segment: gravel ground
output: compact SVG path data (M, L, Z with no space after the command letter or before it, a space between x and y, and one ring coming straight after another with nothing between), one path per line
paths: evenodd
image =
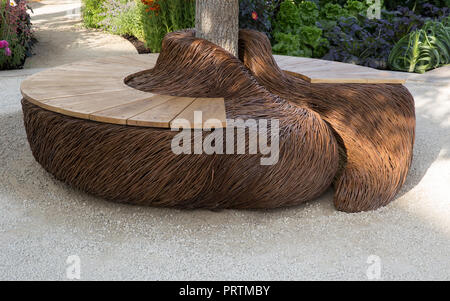
M450 101L450 67L445 67L422 76L412 76L407 86L416 98L417 132L413 164L406 183L394 202L388 206L373 212L350 214L338 212L333 207L331 190L319 199L298 207L272 211L241 211L227 210L215 212L201 210L189 211L140 207L110 203L73 189L53 178L34 160L28 145L23 125L19 89L20 82L29 75L42 69L0 72L0 218L0 280L66 280L67 256L74 255L80 256L81 280L368 280L367 270L375 265L367 258L374 255L381 267L380 280L450 280ZM69 58L61 56L60 63Z
M450 85L443 82L437 85L429 83L411 82L406 85L415 96L417 108L417 135L413 163L407 182L395 201L391 205L373 212L350 214L338 212L333 208L331 191L319 199L298 207L272 211L186 211L140 207L110 203L73 189L56 180L35 162L28 146L23 126L20 103L19 84L29 74L39 70L25 70L22 77L18 71L0 72L0 161L0 279L34 280L49 279L66 280L66 260L69 255L78 255L81 260L81 279L213 280L241 280L245 279L296 280L316 279L327 280L367 280L367 260L370 255L378 256L381 262L381 280L450 279L450 204L449 200L450 190Z

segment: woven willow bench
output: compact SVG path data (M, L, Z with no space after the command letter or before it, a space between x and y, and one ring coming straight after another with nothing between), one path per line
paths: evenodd
M383 72L364 67L312 59L276 56L274 62L266 36L252 37L250 32L243 32L241 37L246 44L242 62L208 41L191 38L189 32L168 34L161 54L107 57L64 65L35 74L23 81L21 88L25 127L33 155L44 168L58 179L86 192L113 201L159 206L187 208L273 208L296 205L318 197L333 183L336 189L334 202L337 209L352 212L375 209L390 202L404 180L410 163L414 129L413 99L402 85L404 80ZM178 133L170 128L186 127L185 120L189 121L192 129L208 129L212 126L206 121L215 120L214 127L232 128L228 120L276 118L280 122L278 163L266 166L259 163L264 154L176 153L170 148ZM144 85L151 82L163 92L153 94L154 88L145 89L129 84L141 76L154 72L160 75L141 81ZM392 143L370 134L380 127L383 131L395 134L397 143L389 148ZM193 114L202 111L202 123L197 124ZM175 90L167 89L173 79L177 80ZM203 97L182 97L184 93L191 96L199 95ZM333 182L338 171L342 176ZM377 126L370 125L376 119ZM396 144L402 151L396 152ZM342 143L346 149L339 149Z

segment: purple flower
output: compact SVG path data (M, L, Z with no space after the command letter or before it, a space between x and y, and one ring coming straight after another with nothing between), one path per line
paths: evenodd
M5 40L0 40L0 50L1 48L5 48L9 47L9 43Z
M5 50L5 55L7 56L11 56L11 52L10 48L6 47Z

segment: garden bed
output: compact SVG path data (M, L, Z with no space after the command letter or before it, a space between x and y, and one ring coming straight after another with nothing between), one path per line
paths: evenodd
M379 69L406 71L420 73L450 63L450 35L449 0L425 1L421 0L387 1L378 8L375 1L371 2L350 0L333 1L329 0L240 0L240 27L254 29L265 33L270 38L274 54L318 58L361 65ZM195 0L84 0L83 18L87 27L99 27L116 34L135 37L153 52L160 52L162 38L169 32L194 27Z
M26 0L17 0L13 1L7 0L0 0L0 70L17 69L23 68L26 58L32 55L31 51L33 45L36 41L33 37L31 27L30 16L27 11L30 9Z

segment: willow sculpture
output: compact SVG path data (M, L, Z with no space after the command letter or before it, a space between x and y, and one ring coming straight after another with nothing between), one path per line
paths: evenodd
M113 201L154 206L186 208L273 208L296 205L316 198L333 184L335 188L334 202L337 209L348 212L371 210L389 204L404 182L411 162L415 123L413 98L402 85L336 84L312 84L280 70L272 57L270 43L263 33L241 29L239 41L239 58L213 43L195 36L193 29L169 34L164 39L161 52L154 68L142 71L126 78L126 84L141 91L180 96L203 97L224 97L227 119L278 119L280 128L278 164L264 166L260 164L261 154L174 154L171 148L171 141L177 133L168 129L140 127L102 123L72 117L50 111L27 100L22 100L26 132L34 157L44 168L58 179L84 191Z

